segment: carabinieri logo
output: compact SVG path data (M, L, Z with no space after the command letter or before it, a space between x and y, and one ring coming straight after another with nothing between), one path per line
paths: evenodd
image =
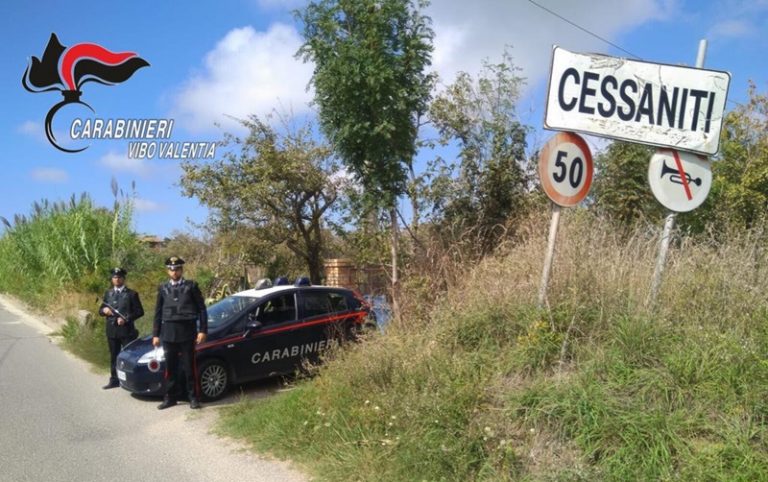
M72 153L83 151L88 146L78 149L69 149L59 146L53 133L52 122L57 111L68 104L80 104L95 112L88 104L80 100L83 85L88 82L96 82L106 85L116 85L129 79L137 70L150 64L133 52L112 52L96 44L90 43L80 43L67 48L60 43L56 35L52 33L41 60L33 56L22 78L22 85L28 92L37 93L59 90L65 98L51 108L45 118L45 129L47 138L53 146L62 151Z

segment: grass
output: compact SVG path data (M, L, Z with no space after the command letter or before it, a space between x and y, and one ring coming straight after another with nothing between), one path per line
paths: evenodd
M74 196L67 202L52 203L46 200L36 202L28 215L17 215L12 223L2 218L7 228L0 239L0 291L10 293L57 318L67 320L58 333L63 336L65 348L100 368L108 367L109 357L104 334L104 319L96 314L99 299L110 285L109 269L120 264L129 270L128 284L142 295L142 301L147 315L136 325L142 333L150 333L157 284L162 278L162 270L152 270L152 266L161 266L159 256L142 247L132 229L132 206L129 200L117 202L118 187L113 184L116 200L112 210L97 207L86 194L78 198ZM80 324L74 314L83 309L90 311L93 317L90 323Z
M744 231L717 238L684 239L672 248L657 309L645 308L657 247L656 229L641 228L621 237L609 225L576 210L563 218L546 311L535 306L546 232L546 219L536 220L527 239L478 264L417 323L406 317L388 330L342 352L326 364L313 379L297 383L297 388L264 400L245 401L223 411L219 431L250 441L256 448L298 461L321 480L411 481L416 480L686 480L697 481L768 480L768 326L767 322L768 265L763 238Z

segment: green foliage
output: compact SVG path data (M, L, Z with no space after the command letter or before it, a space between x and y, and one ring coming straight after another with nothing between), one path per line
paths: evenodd
M103 318L97 319L102 323L96 322L92 322L85 324L81 324L74 318L68 317L65 325L63 325L59 333L63 338L64 347L82 359L87 361L101 371L105 372L109 372L109 351L103 325Z
M253 258L283 243L296 256L304 262L313 283L319 283L322 277L322 257L324 246L323 223L339 196L342 178L328 146L313 139L310 124L294 131L286 127L286 132L282 135L254 115L241 123L250 131L245 139L229 135L226 144L239 148L239 152L228 151L224 158L213 163L183 163L184 175L181 182L185 195L197 198L213 211L212 220L223 235L234 240L248 240L245 251Z
M708 198L703 207L692 213L690 222L697 231L702 231L707 224L714 224L718 230L730 224L740 227L752 227L764 220L768 201L768 94L758 93L755 84L749 84L749 100L746 104L740 105L726 115L721 138L721 146L719 156L712 164L713 174L713 184Z
M648 185L648 164L655 149L641 144L614 141L595 158L596 176L591 195L594 200L594 207L618 223L629 226L641 220L655 221L663 218L665 210L655 198Z
M415 153L419 118L426 110L432 84L432 76L424 71L431 61L433 32L430 26L430 19L419 12L427 3L410 0L321 0L310 2L305 9L297 14L304 26L304 43L299 52L304 59L314 63L315 69L312 80L322 128L341 157L362 184L369 199L379 206L392 207L397 197L406 191L407 171Z
M761 225L768 207L768 95L758 92L754 84L749 85L749 101L726 114L721 137L720 153L712 161L712 186L707 200L696 210L678 216L678 224L682 229L692 233L715 232L725 232L729 226L741 229ZM664 216L664 209L654 198L647 181L648 162L654 150L647 146L616 141L596 158L596 178L592 196L598 209L619 223L626 226L643 219L658 221Z
M73 195L69 202L50 203L47 199L34 204L32 213L27 216L16 215L12 226L5 218L6 229L0 241L0 289L20 296L26 300L39 304L50 298L50 293L64 290L82 290L98 293L102 288L106 273L111 266L121 265L130 270L143 263L142 250L131 228L132 206L130 199L126 199L121 203L116 200L112 211L95 206L87 195L83 194L79 199Z
M456 162L446 162L439 158L433 162L427 175L430 179L426 197L431 206L433 219L445 226L460 226L466 229L476 229L485 253L495 247L510 218L521 216L526 210L530 181L524 170L527 128L518 121L516 107L524 79L518 76L509 54L505 52L501 63L493 64L486 60L476 80L463 71L459 73L456 80L435 98L430 108L430 119L440 134L439 143L443 145L456 144L460 150Z
M613 225L582 212L564 215L550 294L551 310L535 309L540 262L545 245L546 217L528 227L528 238L474 266L443 298L432 313L390 325L385 334L373 336L339 353L320 370L318 376L271 398L243 403L224 411L220 430L245 438L257 447L301 462L322 480L547 480L713 480L762 480L768 472L768 333L764 295L768 290L765 251L755 250L760 238L743 233L729 235L727 244L689 238L673 249L658 311L643 309L658 242L641 229L618 236Z

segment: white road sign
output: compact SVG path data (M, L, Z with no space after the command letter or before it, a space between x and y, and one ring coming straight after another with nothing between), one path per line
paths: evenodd
M630 60L596 54L581 54L554 47L545 118L545 127L556 130L577 131L612 138L712 155L718 152L720 133L730 80L729 72Z
M712 181L710 163L706 158L690 153L667 149L658 149L651 159L648 171L648 179L652 192L660 203L667 208L676 212L688 212L700 206L708 196Z
M550 138L541 151L539 162L539 174L542 188L551 200L559 206L568 207L576 205L585 198L591 186L593 177L593 162L591 152L583 138L576 134L568 132L561 132Z

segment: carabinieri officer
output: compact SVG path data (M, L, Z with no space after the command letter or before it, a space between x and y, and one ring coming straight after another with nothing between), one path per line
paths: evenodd
M195 358L195 345L204 342L207 336L207 312L201 292L197 283L183 278L183 270L184 260L173 255L165 261L170 280L159 286L156 305L152 344L157 347L162 343L166 364L166 391L163 402L157 407L161 410L176 405L181 392L179 368L180 361L186 377L186 385L190 402L190 408L195 409L201 408L197 393Z
M111 278L112 288L106 291L103 298L103 302L99 309L99 314L106 317L106 334L110 355L110 361L111 375L108 384L101 388L108 389L120 386L116 371L116 358L123 347L138 337L138 332L134 325L135 321L144 315L144 310L137 292L126 287L125 282L127 271L120 267L116 267L111 270Z

